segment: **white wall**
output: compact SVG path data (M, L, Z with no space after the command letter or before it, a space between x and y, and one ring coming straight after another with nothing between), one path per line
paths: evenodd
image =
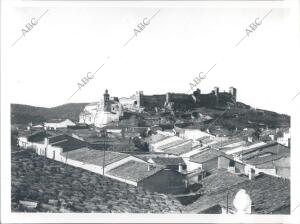
M197 169L202 168L202 164L197 163L189 161L186 162L187 167L187 171L189 172Z

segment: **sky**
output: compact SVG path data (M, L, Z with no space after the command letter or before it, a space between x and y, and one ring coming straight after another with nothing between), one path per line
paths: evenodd
M4 40L7 44L5 50L5 67L2 72L5 82L4 87L11 103L18 103L36 106L51 107L74 102L93 102L101 99L106 88L112 96L128 97L140 90L146 95L161 94L168 92L186 93L200 72L207 73L206 77L196 86L203 92L209 92L217 85L221 91L228 91L230 86L237 88L237 100L255 107L288 114L290 101L300 91L299 80L298 51L299 47L294 25L290 20L294 20L292 8L269 5L251 4L232 7L206 4L197 4L193 7L187 4L182 7L174 5L123 5L96 3L91 2L82 6L65 2L61 5L45 4L14 6L4 15L7 19L3 25L5 31ZM43 15L36 25L12 46L21 35L26 23ZM138 32L138 24L154 16L148 25ZM249 33L251 23L261 20L265 16L263 22ZM94 74L87 84L82 83L82 79L88 75L90 78ZM83 87L78 91L79 82ZM128 44L123 46L129 40Z

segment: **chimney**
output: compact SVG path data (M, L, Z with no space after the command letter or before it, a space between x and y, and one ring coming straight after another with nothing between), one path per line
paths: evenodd
M179 162L178 171L178 172L182 172L183 168L182 164L180 163Z
M248 142L253 142L253 137L249 136L248 137Z
M147 171L152 171L150 170L154 167L153 166L152 164L148 164Z
M248 175L249 176L249 180L253 180L255 177L255 170L252 168L250 168Z

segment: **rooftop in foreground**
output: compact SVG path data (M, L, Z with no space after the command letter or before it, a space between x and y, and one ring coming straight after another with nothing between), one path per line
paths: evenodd
M201 183L203 186L204 195L200 197L197 201L185 207L184 211L188 213L201 213L207 209L217 205L227 209L227 194L228 196L228 209L234 211L233 200L237 192L241 189L245 189L248 194L249 194L253 204L253 213L262 214L269 214L273 213L280 214L289 214L290 210L290 180L272 176L262 173L257 176L253 180L249 180L246 176L240 176L231 173L226 170L217 170L207 177L203 179Z
M86 212L109 213L180 213L181 205L177 200L170 196L147 191L141 188L132 186L88 171L45 158L40 157L33 153L26 151L12 154L12 212ZM24 208L19 204L19 200L38 202L39 206L34 209L28 209ZM50 203L54 200L60 201L56 206Z

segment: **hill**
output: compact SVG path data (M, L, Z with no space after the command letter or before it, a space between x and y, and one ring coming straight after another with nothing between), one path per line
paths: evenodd
M251 108L251 106L238 102L236 105L227 110L225 107L221 108L205 107L195 108L189 111L183 110L178 111L173 115L167 115L163 113L157 113L153 112L147 115L149 117L157 117L161 119L169 119L171 124L177 120L181 120L191 128L205 128L206 126L201 123L197 124L197 120L191 119L191 114L198 113L212 117L215 125L220 125L229 129L233 129L237 128L241 129L250 127L255 128L264 126L268 126L269 128L290 127L290 116L283 114L279 114L275 112L264 110ZM27 105L17 104L11 104L11 124L27 124L30 122L37 123L47 121L51 119L70 119L78 122L79 114L88 103L70 103L51 108L36 107ZM155 124L147 124L151 126ZM207 126L211 125L209 122Z
M71 104L66 104L55 107L49 108L38 107L26 105L18 104L11 104L11 123L14 124L26 124L30 122L37 123L46 121L52 119L60 119L58 118L66 119L66 118L70 119L74 121L78 121L79 114L88 103L69 103Z

